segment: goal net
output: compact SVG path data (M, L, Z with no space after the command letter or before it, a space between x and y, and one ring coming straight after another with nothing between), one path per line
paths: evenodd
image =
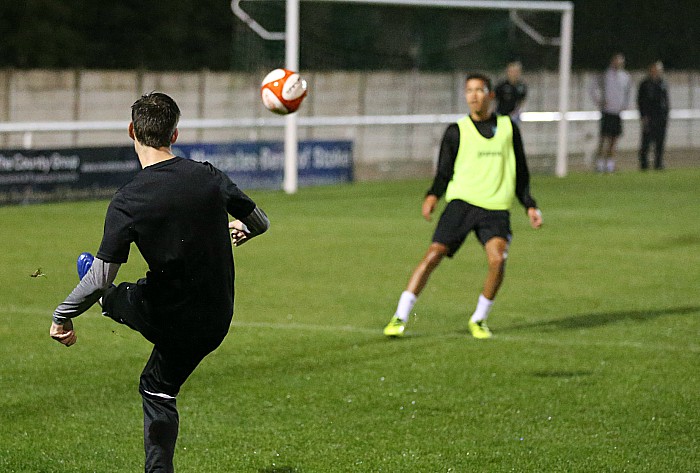
M525 69L525 79L535 71L553 71L556 80L545 101L552 112L567 111L561 95L567 96L570 64L571 6L568 2L485 2L438 0L299 1L298 35L288 33L289 10L285 16L285 1L233 1L232 6L245 10L251 21L235 23L231 68L240 71L259 71L261 78L266 71L290 63L289 41L298 41L296 65L309 84L309 95L296 117L297 139L343 138L352 140L356 175L365 179L429 174L433 169L441 137L447 123L468 112L463 95L463 83L466 72L476 71L485 72L496 82L503 78L506 63L519 60ZM560 161L562 146L561 124L555 117L548 123L547 144L537 143L543 166L562 175L567 171ZM564 13L568 15L568 40L561 42ZM313 120L313 125L305 125L310 117L343 117L347 120ZM525 116L524 135L530 127ZM385 124L380 117L394 117ZM568 56L562 59L562 44Z

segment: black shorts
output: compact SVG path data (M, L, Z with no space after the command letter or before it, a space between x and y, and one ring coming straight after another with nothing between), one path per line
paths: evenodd
M619 137L622 133L622 123L621 118L619 114L612 114L603 112L601 120L601 129L600 131L602 136L613 137Z
M465 241L472 229L483 246L487 241L494 237L501 237L510 242L512 235L510 224L509 210L489 210L473 205L461 200L452 200L447 205L441 216L433 236L432 242L444 244L448 247L448 256L452 257Z

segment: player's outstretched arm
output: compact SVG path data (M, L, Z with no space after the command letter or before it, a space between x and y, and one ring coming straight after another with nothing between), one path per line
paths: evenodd
M75 344L77 340L73 325L72 318L76 317L88 310L91 306L97 302L104 292L114 282L121 264L105 262L99 258L95 258L90 268L67 298L55 309L49 335L54 339L67 346Z

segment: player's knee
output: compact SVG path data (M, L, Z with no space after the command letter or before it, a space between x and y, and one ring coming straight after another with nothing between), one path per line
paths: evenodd
M501 270L504 268L507 258L507 251L496 251L498 252L493 252L489 254L488 259L488 264L490 269L495 270Z
M150 399L163 401L166 400L174 400L178 393L178 388L163 380L161 375L162 367L157 368L147 365L144 369L140 377L139 387L139 391L142 396Z
M432 244L424 260L426 265L432 268L436 267L441 261L447 253L447 249L444 245Z

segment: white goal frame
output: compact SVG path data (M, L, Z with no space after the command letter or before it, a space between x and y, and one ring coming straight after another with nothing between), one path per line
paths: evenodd
M555 174L560 177L566 176L568 165L568 117L572 46L573 40L573 1L459 0L303 0L306 1L422 7L434 7L497 10L508 10L516 25L537 41L546 40L546 44L559 45L559 64L558 129ZM252 29L265 40L285 40L285 62L287 68L296 71L299 67L299 28L300 0L286 0L286 32L269 32L243 11L240 6L241 0L231 0L232 11ZM285 117L285 159L283 189L289 194L296 193L298 173L298 122L295 114L290 114ZM550 39L542 38L539 34L517 17L517 11L539 11L560 12L560 38Z

